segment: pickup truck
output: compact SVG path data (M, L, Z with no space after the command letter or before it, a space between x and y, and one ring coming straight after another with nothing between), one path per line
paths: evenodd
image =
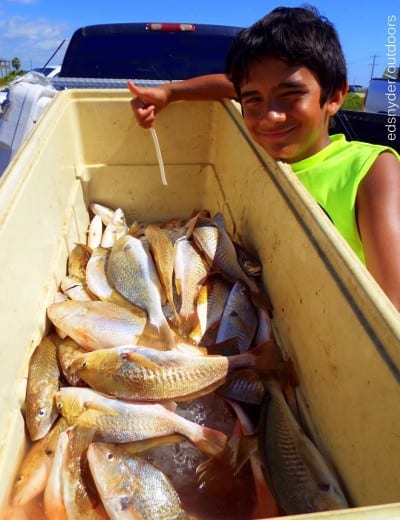
M46 78L30 73L28 77L24 76L12 85L0 111L0 171L1 175L46 106L59 91L72 88L126 88L126 79L133 79L140 85L154 85L169 81L175 81L203 74L223 72L226 55L232 40L241 27L185 23L121 23L95 25L78 28L70 40L58 77ZM376 110L364 111L341 110L332 120L331 133L344 133L349 140L360 140L373 143L389 145L400 151L400 118L398 113L392 117L390 129L386 114L378 114ZM371 98L371 93L368 97L368 104Z
M400 116L400 67L396 77L389 78L371 78L364 100L364 107L365 111L386 114L390 117L396 116Z
M369 518L400 518L399 434L400 416L397 412L400 398L400 326L398 314L350 248L289 168L261 154L249 137L235 102L217 101L176 103L163 112L156 123L169 184L160 183L159 168L151 136L136 124L128 108L130 95L125 87L126 79L113 76L100 65L108 52L118 60L135 50L121 39L121 54L112 36L103 47L98 36L91 45L92 60L99 60L90 77L80 79L81 71L67 71L67 55L63 74L51 84L15 84L10 94L25 93L26 106L33 98L34 87L56 93L0 181L0 258L3 301L0 316L1 339L0 386L0 518L27 443L25 425L21 410L25 395L28 361L47 326L46 311L66 273L68 252L88 237L90 201L124 210L128 222L159 222L191 215L193 210L208 209L212 215L221 212L229 232L258 257L262 267L260 282L267 288L274 306L274 335L292 360L300 377L296 395L308 429L328 454L355 506L374 506L372 511L339 511L330 518L358 518L365 512ZM123 89L66 88L72 82L83 85L115 84ZM3 121L10 120L17 104L12 97ZM247 511L235 518L261 518ZM194 31L183 34L186 49ZM206 518L222 518L220 509L215 515L209 510ZM199 502L208 506L207 494L202 492ZM65 91L59 92L54 86L63 81ZM84 30L80 37L94 36L93 32ZM70 65L76 65L83 56L83 51ZM242 494L231 488L242 504ZM208 47L208 53L215 57L215 49ZM250 478L243 481L247 488Z

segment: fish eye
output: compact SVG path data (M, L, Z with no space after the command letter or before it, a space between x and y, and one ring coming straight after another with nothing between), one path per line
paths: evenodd
M114 458L114 456L110 451L107 455L107 459L110 461L112 461Z
M318 487L321 491L328 492L330 489L330 484L328 483L320 483L319 482Z
M58 401L60 402L57 402L56 406L58 410L61 410L63 406L62 402Z
M42 408L38 410L38 413L39 417L44 417L46 412L44 408Z
M84 361L81 366L82 368L86 368L87 366L87 361Z

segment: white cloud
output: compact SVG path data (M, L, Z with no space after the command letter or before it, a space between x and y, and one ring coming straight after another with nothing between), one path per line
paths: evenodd
M22 64L22 68L28 69L32 66L39 66L46 62L65 37L67 30L67 25L54 23L42 18L34 20L25 18L20 16L14 16L5 19L0 26L0 39L2 50L2 56L11 59L16 56L20 58ZM61 58L56 58L60 62Z

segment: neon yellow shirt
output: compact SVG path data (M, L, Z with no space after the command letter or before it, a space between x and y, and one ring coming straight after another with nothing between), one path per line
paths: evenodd
M298 178L328 215L334 224L361 260L365 265L365 257L363 247L357 226L355 206L358 187L379 154L385 151L389 151L393 153L400 159L396 151L390 147L355 141L348 142L343 134L330 136L331 143L326 147L312 156L290 165Z

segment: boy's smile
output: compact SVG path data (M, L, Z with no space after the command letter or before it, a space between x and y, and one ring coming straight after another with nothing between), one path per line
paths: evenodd
M335 94L320 107L321 88L314 74L304 66L291 65L280 59L271 57L267 57L252 63L249 67L248 82L241 85L241 100L243 115L246 125L254 140L266 150L274 159L289 162L296 162L314 154L329 144L329 136L328 132L329 118L339 109L343 98L342 93Z

